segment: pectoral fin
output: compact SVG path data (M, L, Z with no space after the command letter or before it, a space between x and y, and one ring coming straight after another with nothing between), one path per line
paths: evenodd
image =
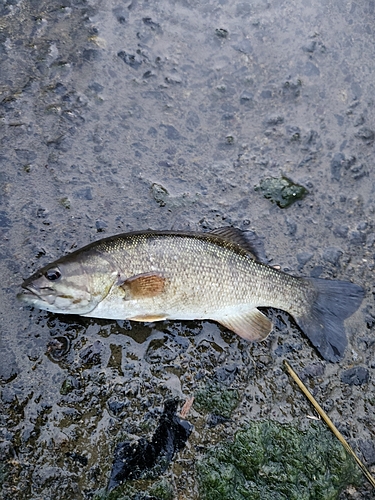
M247 313L223 318L217 320L222 325L236 333L243 338L250 341L258 341L263 340L268 336L272 329L272 322L262 313L258 309L254 309Z
M151 272L149 273L145 273L133 276L125 280L123 283L119 284L124 290L126 293L126 297L133 299L149 298L157 296L164 291L166 279L160 274Z

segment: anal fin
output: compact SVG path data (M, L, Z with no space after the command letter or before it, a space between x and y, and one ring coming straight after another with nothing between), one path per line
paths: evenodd
M249 341L258 341L263 340L268 336L272 329L272 322L261 312L255 308L249 312L217 319L219 323L236 333L243 338Z

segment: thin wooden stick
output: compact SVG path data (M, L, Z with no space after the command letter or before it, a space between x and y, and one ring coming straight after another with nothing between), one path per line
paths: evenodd
M312 404L318 413L325 422L329 428L332 432L342 444L349 454L350 453L352 455L360 467L363 473L374 488L375 488L375 480L363 463L359 459L354 451L349 444L338 430L331 420L315 399L286 360L283 361L289 373L304 394L309 400Z

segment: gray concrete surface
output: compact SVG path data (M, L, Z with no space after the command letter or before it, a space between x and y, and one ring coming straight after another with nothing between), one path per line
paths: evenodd
M374 2L304 1L112 1L96 0L30 1L6 0L0 3L0 176L1 362L1 453L5 462L2 484L4 499L90 498L107 484L113 451L119 435L138 436L151 432L168 396L189 398L203 382L236 367L236 375L227 383L239 391L241 400L230 421L208 429L204 416L193 408L189 418L196 428L189 444L166 473L178 498L199 499L194 469L200 450L232 435L246 419L271 418L281 422L305 421L313 411L281 368L284 357L305 376L306 383L370 468L375 464L374 372L375 362L373 287L375 233L374 228ZM227 225L254 230L262 239L270 262L294 274L351 280L365 287L366 297L360 309L346 324L350 344L344 360L336 365L324 362L284 314L266 343L250 345L211 322L142 324L63 317L24 308L15 300L21 282L37 268L73 249L105 235L148 228L205 230ZM310 194L287 209L280 209L254 189L262 179L284 175L307 188ZM360 492L352 487L341 498L374 498L365 484ZM345 375L351 367L365 374L355 386ZM113 401L124 403L120 412L113 412ZM66 454L87 457L86 465Z

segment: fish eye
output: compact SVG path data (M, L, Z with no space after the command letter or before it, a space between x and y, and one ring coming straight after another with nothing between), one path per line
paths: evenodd
M56 281L61 277L61 273L59 269L55 268L51 268L46 271L44 275L49 281Z

